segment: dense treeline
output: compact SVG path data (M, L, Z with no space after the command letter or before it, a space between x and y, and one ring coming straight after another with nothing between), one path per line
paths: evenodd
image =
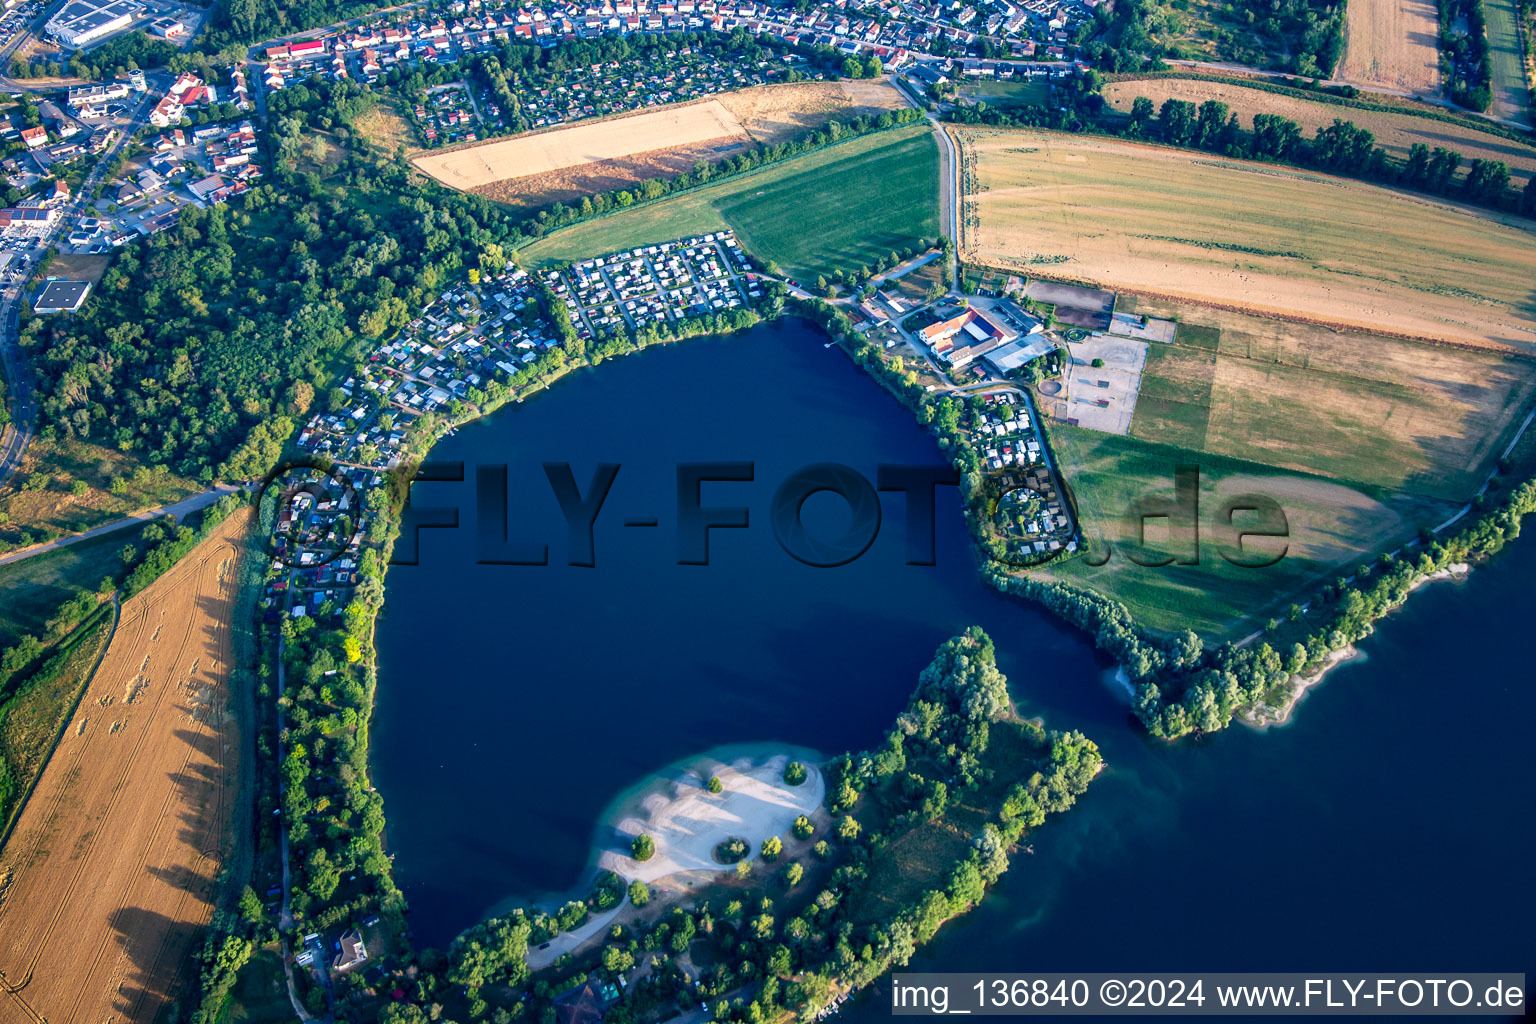
M14 59L10 63L10 75L19 78L41 77L52 74L67 74L89 79L100 79L133 69L153 69L166 65L181 52L174 44L149 36L146 32L139 31L114 37L89 50L74 51L67 61Z
M1441 70L1445 80L1450 83L1452 100L1460 106L1486 113L1492 102L1491 71L1484 5L1484 0L1437 0ZM1465 31L1460 27L1465 18Z
M431 1010L400 1013L396 1020L417 1022L452 1011L456 987L462 986L469 1020L503 1020L507 997L500 985L531 994L515 1015L553 1016L549 1001L598 972L627 977L642 960L650 964L646 974L631 981L618 1004L605 1011L605 1020L626 1024L671 1004L686 1010L701 1004L715 1022L737 1024L783 1019L787 1012L807 1021L841 992L861 988L892 967L903 966L944 922L972 908L1009 866L1010 850L1029 829L1073 805L1102 766L1097 747L1079 733L1051 733L1015 719L991 639L976 627L940 646L895 726L870 750L837 758L826 766L829 809L838 817L829 837L814 844L812 856L825 864L817 887L798 890L807 872L799 862L769 868L782 847L771 842L761 859L739 864L741 878L777 870L757 894L737 888L647 922L614 926L601 951L530 985L525 953L549 936L548 928L522 911L471 928L452 947L441 970L419 981L414 997ZM898 840L921 829L940 835L969 834L955 859L915 856ZM895 898L881 880L894 871L919 883ZM685 954L706 968L689 978L675 962ZM815 828L808 819L798 826L798 838L812 838ZM1012 734L998 753L998 736Z
M1201 8L1218 59L1256 67L1284 70L1311 77L1331 75L1345 49L1345 4L1318 0L1235 0L1219 9ZM1102 5L1095 10L1095 32L1082 31L1077 42L1084 44L1084 54L1099 67L1109 71L1142 70L1149 59L1156 68L1164 57L1201 60L1210 59L1206 53L1173 41L1187 30L1187 15L1173 5L1153 0L1124 0L1113 5Z
M1168 98L1157 108L1149 98L1137 95L1128 114L1121 115L1107 108L1090 80L1084 87L1080 126L1127 138L1152 140L1183 148L1198 149L1236 158L1284 163L1384 184L1406 187L1496 209L1536 216L1536 178L1518 192L1511 188L1509 166L1500 160L1473 159L1460 174L1464 157L1457 151L1415 143L1405 160L1396 160L1375 144L1373 132L1337 117L1331 125L1320 127L1309 140L1298 123L1275 114L1255 114L1246 129L1225 102L1210 100L1200 103ZM957 109L951 117L959 122L1007 126L1039 126L1042 121L1058 121L1067 115L1035 108L1011 110L981 107Z
M1401 604L1416 584L1454 564L1477 561L1496 553L1519 535L1522 518L1536 511L1536 480L1517 487L1507 501L1448 538L1433 540L1414 558L1382 559L1378 567L1363 566L1353 584L1340 580L1324 589L1324 620L1280 652L1264 641L1243 648L1229 644L1207 651L1197 635L1187 630L1169 640L1156 640L1140 627L1122 604L1081 588L1020 578L994 566L985 574L988 582L1004 592L1042 602L1069 621L1092 634L1098 647L1115 657L1136 687L1135 712L1152 735L1167 738L1222 729L1246 706L1285 704L1294 677L1325 665L1332 654L1371 634L1375 622Z
M281 36L361 16L387 5L376 0L220 0L210 20L206 34L200 45L203 49L220 49L246 46Z

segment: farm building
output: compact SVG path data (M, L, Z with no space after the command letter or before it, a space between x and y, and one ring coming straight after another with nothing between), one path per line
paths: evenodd
M1001 346L1013 342L1018 336L1018 332L972 306L951 319L922 328L921 335L936 357L941 358L957 369L966 366L975 359Z

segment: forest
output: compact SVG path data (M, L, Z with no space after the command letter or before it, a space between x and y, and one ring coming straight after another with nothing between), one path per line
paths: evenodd
M1188 0L1132 0L1112 5L1101 5L1096 12L1097 30L1092 41L1081 37L1087 57L1108 71L1154 70L1162 58L1215 59L1261 68L1290 71L1310 78L1331 76L1345 49L1345 4L1314 0L1235 0L1218 8L1192 5ZM1212 54L1182 42L1190 38L1211 46Z

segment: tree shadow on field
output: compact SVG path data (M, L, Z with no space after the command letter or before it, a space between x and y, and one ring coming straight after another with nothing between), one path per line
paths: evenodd
M128 962L123 979L116 985L113 1004L114 1011L121 1019L138 1024L146 1024L162 1016L166 1005L179 997L178 979L200 929L195 923L175 921L155 911L143 908L123 907L113 911L108 918L114 939Z
M209 595L201 595L195 599L196 613L204 624L201 633L204 640L197 674L212 677L211 666L218 663L220 659L221 636L228 627L227 619L232 609L226 599ZM233 574L233 565L229 571Z
M225 852L219 838L224 835L225 819L233 816L232 793L220 791L228 785L229 769L221 759L228 749L217 733L202 733L180 728L173 735L188 744L199 757L190 757L183 769L167 774L168 778L176 788L175 802L181 824L177 839L204 855L222 861ZM188 891L202 895L197 889Z

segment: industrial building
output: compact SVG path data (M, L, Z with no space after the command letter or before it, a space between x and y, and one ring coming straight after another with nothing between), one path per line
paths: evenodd
M71 0L52 17L45 26L46 33L62 45L77 48L86 46L130 26L144 9L132 0Z

